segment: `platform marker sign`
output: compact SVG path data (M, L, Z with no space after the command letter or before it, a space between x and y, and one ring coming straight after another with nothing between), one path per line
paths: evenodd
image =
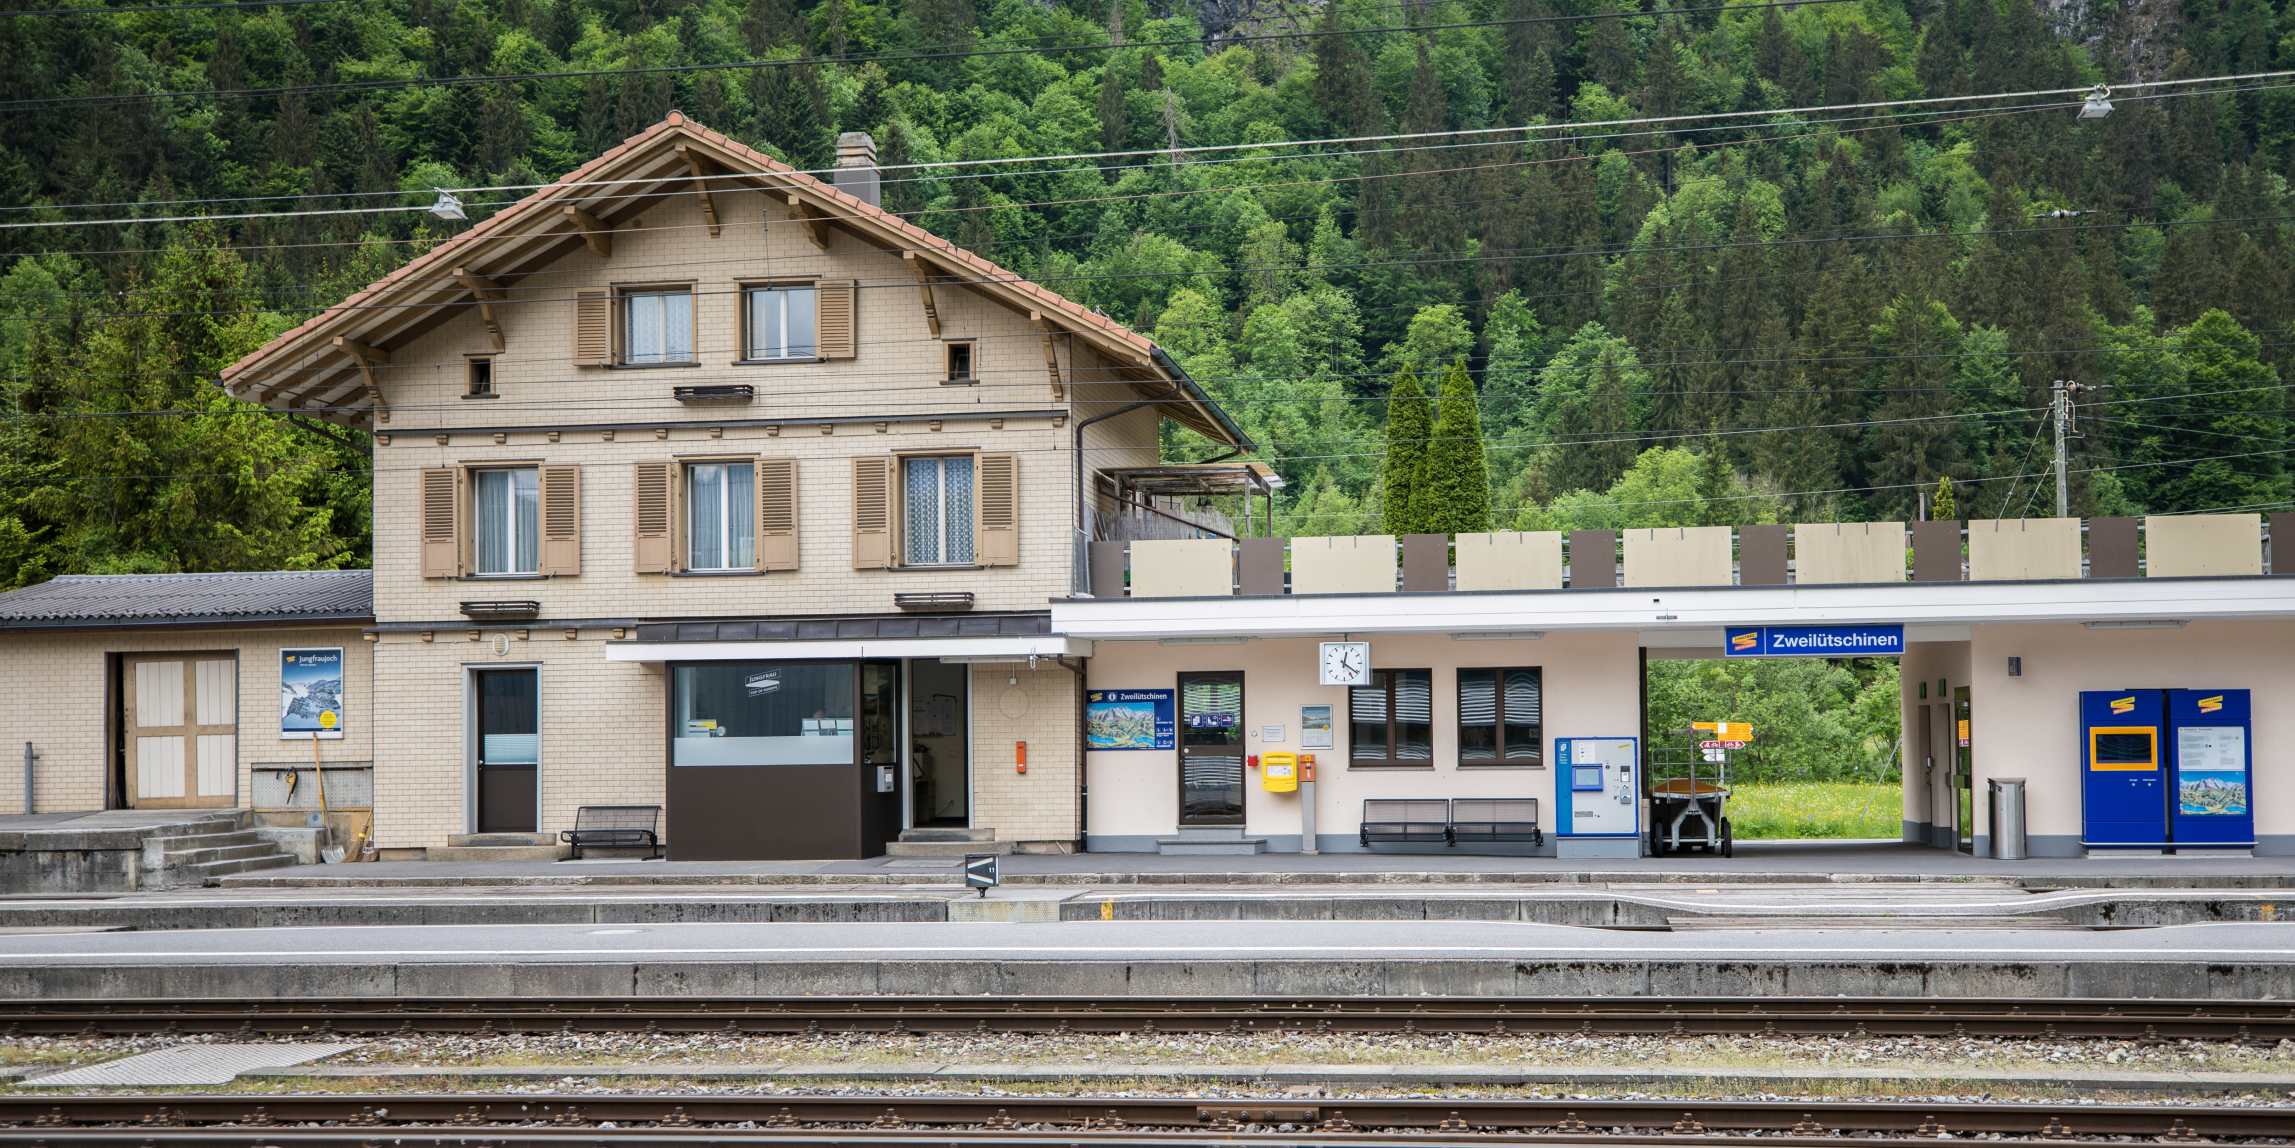
M1730 627L1724 631L1724 657L1827 657L1894 656L1904 653L1903 626L1895 624L1881 625L1811 625Z
M1000 884L998 856L993 854L966 855L964 860L963 875L965 887L978 890L984 898L987 890Z

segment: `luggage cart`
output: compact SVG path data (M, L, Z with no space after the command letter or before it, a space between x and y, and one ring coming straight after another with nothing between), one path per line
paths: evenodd
M1723 857L1733 857L1733 829L1724 809L1729 790L1727 775L1729 748L1709 750L1699 747L1693 733L1686 746L1678 749L1653 749L1648 769L1651 814L1649 836L1652 857L1698 848Z

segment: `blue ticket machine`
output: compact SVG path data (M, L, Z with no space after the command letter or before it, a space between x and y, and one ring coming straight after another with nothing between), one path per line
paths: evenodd
M2129 690L2125 691L2085 691L2080 694L2083 814L2082 846L2092 849L2163 849L2169 846L2167 818L2166 706L2163 690Z
M2252 847L2254 839L2251 787L2251 702L2248 690L2173 690L2084 691L2080 696L2082 739L2083 846L2090 848L2197 850Z
M2173 790L2170 803L2170 837L2180 851L2189 848L2251 848L2255 843L2251 793L2252 754L2250 693L2246 690L2204 690L2176 689L2167 691L2168 722L2172 732Z

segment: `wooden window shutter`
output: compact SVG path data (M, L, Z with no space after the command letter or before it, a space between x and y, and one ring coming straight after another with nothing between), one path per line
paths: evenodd
M978 456L977 467L978 496L976 500L978 559L982 566L1017 566L1019 544L1017 456L1011 453L985 453Z
M889 456L865 456L853 458L852 548L854 568L859 569L881 569L895 566L894 498L897 469L896 460Z
M799 567L797 495L797 462L793 459L761 459L756 464L754 487L756 500L757 546L757 568L764 571L794 571Z
M668 460L635 463L633 506L633 544L634 570L638 573L669 573L678 568L678 466Z
M611 364L613 343L613 300L610 290L598 289L577 291L576 306L574 364L578 366L604 366Z
M540 508L540 527L541 549L539 571L542 575L573 576L579 574L581 562L580 495L579 467L571 464L539 466L537 480Z
M856 357L856 286L854 281L823 281L817 288L817 337L820 356L825 359L850 359Z
M421 576L425 578L456 578L462 573L461 506L462 471L457 467L423 468L420 479L420 514Z

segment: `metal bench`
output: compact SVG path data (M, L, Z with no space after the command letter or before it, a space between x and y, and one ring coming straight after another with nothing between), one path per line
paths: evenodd
M1448 799L1415 799L1369 798L1364 800L1358 839L1366 850L1375 842L1400 843L1450 843L1449 804Z
M580 859L584 847L641 847L650 849L652 858L663 855L658 832L661 807L657 805L598 805L579 807L574 827L561 832L560 839L572 846L572 859Z
M1539 804L1537 798L1458 798L1451 801L1450 826L1452 844L1517 843L1544 844L1544 834L1539 824Z

